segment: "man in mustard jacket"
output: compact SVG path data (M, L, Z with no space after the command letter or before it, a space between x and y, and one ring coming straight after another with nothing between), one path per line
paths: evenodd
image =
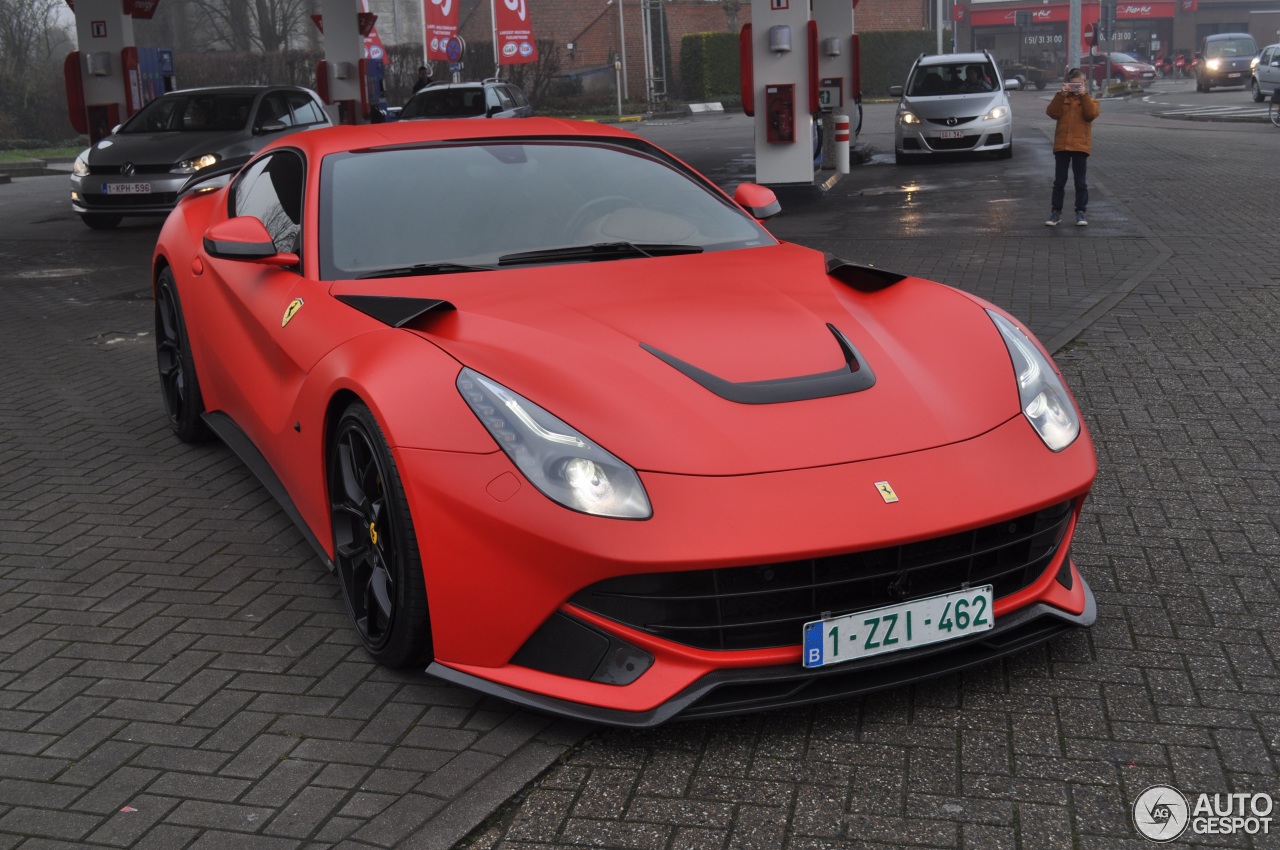
M1068 169L1073 173L1075 187L1075 216L1078 227L1087 225L1085 214L1088 201L1087 172L1087 160L1091 151L1091 124L1100 114L1100 104L1088 93L1084 73L1079 67L1068 70L1063 87L1053 98L1046 110L1046 114L1057 121L1054 140L1055 174L1052 192L1050 215L1045 226L1057 226L1061 219Z

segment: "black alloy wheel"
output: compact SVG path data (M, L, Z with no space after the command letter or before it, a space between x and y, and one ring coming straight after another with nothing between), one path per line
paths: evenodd
M395 668L424 664L431 656L431 638L423 572L416 539L403 487L381 429L366 405L353 402L339 418L329 447L327 472L334 541L335 564L347 610L366 650L382 665Z
M172 270L166 267L158 276L155 294L155 327L157 363L166 415L174 432L183 442L197 442L209 438L210 432L200 416L204 411L202 396L189 345L189 340Z

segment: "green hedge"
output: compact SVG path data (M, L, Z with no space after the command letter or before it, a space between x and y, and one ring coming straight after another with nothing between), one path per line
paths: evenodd
M909 31L882 31L862 33L860 37L862 91L865 98L879 98L888 96L888 87L895 85L904 85L911 65L920 54L925 52L936 53L937 32L913 30ZM944 33L944 45L950 45L950 33Z
M683 37L681 47L681 78L683 98L691 102L723 99L730 96L738 96L740 87L738 51L739 37L737 33L727 32L689 33Z

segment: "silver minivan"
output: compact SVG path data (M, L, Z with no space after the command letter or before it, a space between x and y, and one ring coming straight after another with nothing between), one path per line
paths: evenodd
M1250 91L1255 102L1261 102L1272 95L1280 85L1280 44L1272 44L1263 48L1254 61L1250 86Z

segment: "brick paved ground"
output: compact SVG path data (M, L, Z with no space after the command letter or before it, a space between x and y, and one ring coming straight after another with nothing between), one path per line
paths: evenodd
M1099 451L1101 470L1074 552L1097 593L1100 617L1095 628L1001 663L909 688L805 709L727 720L672 725L654 732L598 732L469 838L471 848L795 848L1140 848L1154 845L1137 835L1129 818L1133 800L1150 784L1171 783L1186 793L1263 792L1280 799L1280 591L1280 266L1276 265L1275 166L1280 136L1246 131L1226 137L1144 122L1100 124L1091 169L1093 228L1043 228L1048 193L1013 204L1000 233L963 233L922 247L920 239L888 236L878 218L905 219L903 196L859 198L859 173L841 182L817 210L779 218L773 229L784 237L892 268L942 279L1008 306L1051 341L1085 411ZM1017 162L1031 155L1048 167L1047 123L1024 107ZM1280 811L1269 836L1185 837L1172 846L1280 847Z
M355 638L334 580L247 469L219 443L191 447L175 441L164 422L155 375L147 270L156 224L129 224L111 233L90 233L67 210L66 179L42 176L0 187L0 483L0 848L106 847L175 848L449 847L583 736L586 727L549 720L412 673L394 674L373 665Z
M144 278L154 225L91 234L66 214L65 186L21 179L0 188L0 676L0 850L65 847L214 848L449 847L491 815L463 844L473 847L800 848L1145 848L1128 821L1133 797L1152 782L1172 782L1186 792L1268 792L1280 798L1279 608L1274 566L1280 553L1277 344L1280 272L1267 254L1276 227L1259 217L1274 204L1275 133L1190 134L1137 124L1106 124L1092 169L1094 228L1042 228L1043 198L1016 198L991 216L997 231L962 222L926 244L891 231L903 199L863 196L852 177L819 204L796 207L773 228L784 237L954 283L1009 306L1054 344L1093 429L1102 469L1075 552L1099 596L1100 620L1093 630L971 673L822 707L634 732L601 731L553 721L413 675L379 671L355 644L334 583L267 495L224 447L177 445L160 421ZM1048 162L1042 125L1020 134L1017 170ZM1221 837L1207 846L1280 846Z

